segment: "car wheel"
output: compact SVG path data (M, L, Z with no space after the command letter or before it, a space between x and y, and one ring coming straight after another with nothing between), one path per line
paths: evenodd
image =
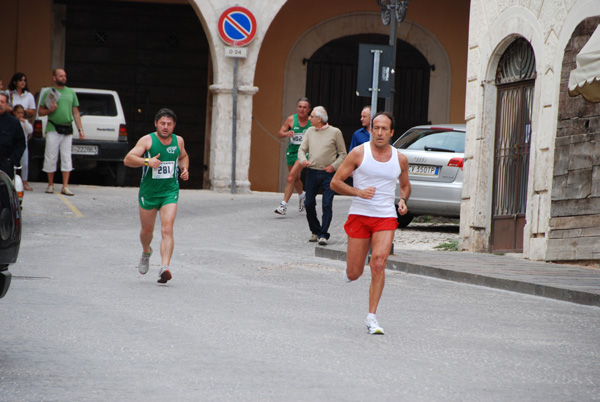
M408 226L412 221L414 217L412 214L408 213L404 215L399 215L397 212L398 227L404 228Z

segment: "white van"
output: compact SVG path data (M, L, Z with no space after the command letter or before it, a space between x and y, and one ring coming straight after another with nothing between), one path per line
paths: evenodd
M79 139L79 133L73 121L73 140L72 151L73 169L78 170L98 170L99 174L106 175L106 182L122 186L125 181L126 168L123 164L123 160L129 149L125 117L117 91L81 88L72 88L76 93L78 98L80 115L85 134L85 140ZM30 173L30 180L34 180L41 171L43 163L45 144L45 132L47 121L47 116L40 117L37 112L33 135L29 143ZM51 88L46 87L41 89L39 99Z

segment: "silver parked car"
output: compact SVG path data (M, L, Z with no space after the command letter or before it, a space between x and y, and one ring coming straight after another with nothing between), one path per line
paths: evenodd
M415 216L426 215L459 218L462 193L463 168L466 125L450 124L424 125L411 128L395 141L393 146L400 150L407 158L409 163L409 176L411 187L411 196L407 203L409 214L398 217L400 227L406 227ZM396 194L396 203L399 199L399 188L397 185Z

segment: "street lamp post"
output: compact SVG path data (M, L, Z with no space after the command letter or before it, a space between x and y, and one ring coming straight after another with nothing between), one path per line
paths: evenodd
M376 0L381 9L382 22L385 26L390 25L389 46L392 46L392 72L390 75L391 84L390 97L386 99L386 103L385 110L393 114L394 105L395 87L395 79L397 32L397 23L401 23L405 18L410 0Z

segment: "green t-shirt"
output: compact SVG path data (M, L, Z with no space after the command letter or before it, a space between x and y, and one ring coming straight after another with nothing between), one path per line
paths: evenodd
M159 168L154 169L149 166L144 166L140 186L140 195L148 197L163 197L167 196L173 192L177 193L179 191L178 172L178 162L180 154L176 135L172 133L170 145L163 145L155 132L150 134L152 141L152 145L149 150L145 152L144 158L150 158L160 154L159 159L162 162Z
M75 91L66 86L61 89L53 88L61 94L57 102L57 109L48 116L48 123L46 127L46 132L51 131L55 131L55 127L50 121L60 125L67 125L73 123L73 107L79 107L78 99ZM40 105L44 105L45 100L50 91L47 90L40 101Z

